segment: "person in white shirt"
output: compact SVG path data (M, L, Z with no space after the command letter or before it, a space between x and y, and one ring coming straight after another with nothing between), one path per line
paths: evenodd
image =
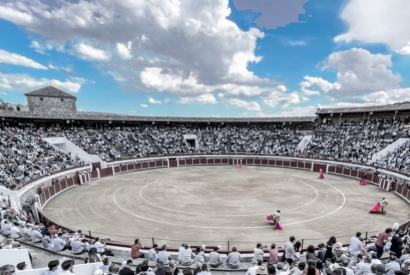
M287 263L291 266L293 262L299 259L299 258L296 253L294 248L295 238L296 237L292 236L288 239L290 240L286 242L285 247L285 256Z
M10 238L16 239L21 237L20 233L20 229L18 227L16 223L15 223L11 229L10 232Z
M356 235L356 237L352 237L350 240L349 246L349 250L351 257L351 259L349 263L348 268L352 268L356 263L358 254L365 248L363 248L363 244L360 240L361 232L357 232Z
M158 246L157 244L154 244L152 248L150 249L149 249L148 253L148 257L150 261L157 261L158 259L158 255L156 251L156 250Z
M181 265L188 266L192 264L193 262L194 255L188 244L185 244L184 248L185 249L181 251L179 260Z
M99 241L101 240L97 237L96 239L95 237L94 247L97 248L97 253L99 253L101 255L105 254L106 239L104 243L104 244Z
M62 237L62 233L58 233L58 236L53 239L54 251L59 252L63 251L69 248L69 247L66 243L61 237Z
M386 275L395 275L395 271L399 271L401 270L400 265L396 260L396 253L391 251L390 254L389 258L389 262L385 265L385 269Z
M4 225L2 229L3 233L6 237L9 237L11 232L12 227L10 223L10 221L5 221Z
M246 273L246 275L255 275L256 273L256 271L259 267L260 266L262 265L262 261L259 260L258 262L251 267L249 267Z
M167 247L168 246L164 245L163 244L162 249L159 253L158 251L158 260L162 262L163 262L164 266L168 265L170 261L171 257L171 255L170 253L166 251Z
M264 253L262 245L261 243L257 243L256 248L254 248L254 258L252 259L252 263L257 263L260 259L263 263L263 258L265 251Z
M34 228L31 233L31 241L34 243L38 243L42 241L42 237L43 237L41 233L39 231L38 227L34 227Z
M372 257L371 261L371 265L375 264L377 265L382 264L381 260L377 259L377 254L374 252L371 253L371 259Z
M361 263L357 264L355 272L355 275L368 275L366 274L371 273L371 266L370 262L371 262L370 258L367 256L366 255L363 259L363 263Z
M218 251L220 248L220 246L215 246L213 250L209 255L209 265L213 268L217 268L221 265L223 264L221 257L221 256L218 252Z
M233 251L229 253L227 259L227 265L231 268L235 269L240 267L240 261L241 259L239 251L238 253L236 247L233 247L232 250Z

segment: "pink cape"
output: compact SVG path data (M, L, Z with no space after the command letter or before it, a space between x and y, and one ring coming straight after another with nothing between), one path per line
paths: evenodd
M360 180L359 184L362 185L366 185L367 184L367 180L363 178L363 179Z
M278 223L276 227L276 229L281 230L285 229L284 228L284 226L283 226Z
M320 179L324 179L324 174L321 170L321 172L319 172L319 177Z
M379 202L368 212L371 213L381 213L381 206Z
M265 218L269 221L272 221L272 216L270 215Z

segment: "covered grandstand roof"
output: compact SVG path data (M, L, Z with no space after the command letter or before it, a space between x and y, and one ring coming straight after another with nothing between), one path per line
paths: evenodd
M303 117L240 117L236 118L222 117L165 117L143 116L135 116L116 114L112 113L92 112L62 113L38 113L17 111L5 110L0 110L0 116L7 118L45 119L56 120L62 119L63 120L79 120L102 121L115 121L156 122L200 122L204 123L211 122L215 122L219 123L226 122L236 122L240 123L247 122L259 122L263 123L272 122L279 122L277 123L286 122L313 122L316 118L315 116Z
M406 110L410 111L410 102L401 102L403 103L398 103L386 105L374 106L353 107L337 108L329 108L317 109L316 115L317 114L321 114L342 113L355 113L374 112L395 111L402 111Z
M50 86L45 87L31 92L25 93L26 96L40 96L49 97L68 98L72 98L76 99L76 97L69 94L61 90L50 85Z

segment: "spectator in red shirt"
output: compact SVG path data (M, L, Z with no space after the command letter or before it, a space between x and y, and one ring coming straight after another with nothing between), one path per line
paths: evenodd
M392 231L392 229L391 228L387 228L384 233L381 233L378 238L375 244L377 253L377 259L379 259L381 258L383 253L384 247L388 241L389 237L389 235Z
M145 247L140 243L139 239L135 239L135 241L134 245L131 246L131 258L134 259L140 258L144 258L144 254L142 253L140 253L140 249Z

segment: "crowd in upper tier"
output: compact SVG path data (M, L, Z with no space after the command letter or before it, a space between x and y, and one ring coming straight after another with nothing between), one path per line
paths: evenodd
M410 175L410 141L374 159L376 154L400 138L410 138L409 118L377 119L351 121L347 120L337 124L327 123L318 124L314 130L294 130L288 125L263 125L255 124L241 125L171 124L146 124L130 127L115 127L87 128L83 126L51 125L40 125L32 123L2 125L0 133L0 184L10 189L14 189L43 175L85 164L80 158L62 150L42 140L48 137L65 137L88 153L97 155L105 161L156 156L195 154L243 154L285 156L317 158L370 165ZM311 136L310 142L304 148L299 147L303 138Z

